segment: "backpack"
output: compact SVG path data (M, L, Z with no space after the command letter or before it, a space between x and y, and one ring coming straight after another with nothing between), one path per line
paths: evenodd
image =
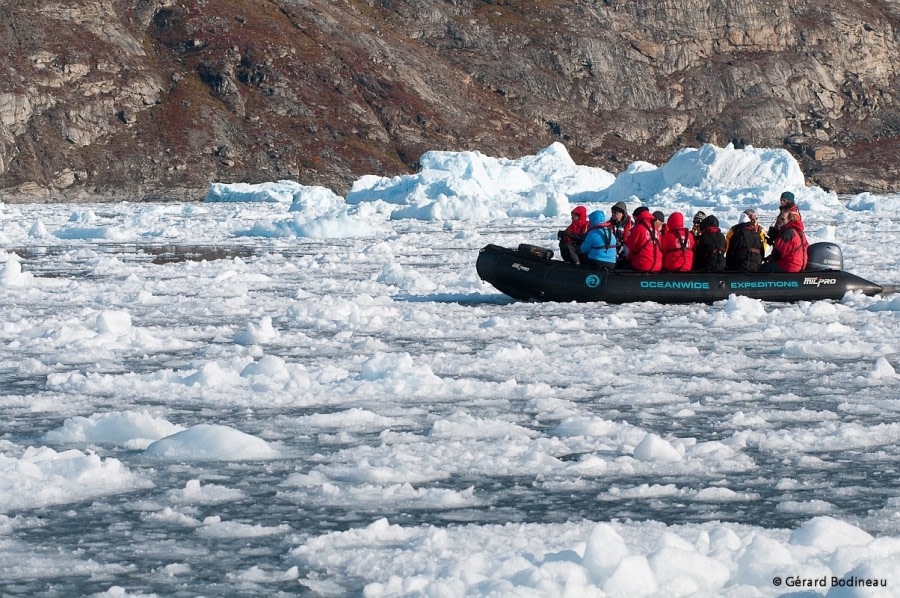
M694 271L719 272L724 270L726 266L726 246L725 237L720 231L704 231L701 235L694 252L695 256Z
M726 266L726 242L725 237L721 232L717 232L714 239L715 243L711 252L709 264L711 271L718 272L725 270Z
M762 242L757 231L754 226L738 225L732 229L732 236L728 245L726 257L726 268L733 270L742 270L754 272L760 269L762 262Z

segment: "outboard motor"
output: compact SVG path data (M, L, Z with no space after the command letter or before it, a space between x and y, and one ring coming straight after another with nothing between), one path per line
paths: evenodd
M808 258L807 271L813 271L834 270L843 271L843 258L841 249L837 244L830 242L817 242L808 246Z

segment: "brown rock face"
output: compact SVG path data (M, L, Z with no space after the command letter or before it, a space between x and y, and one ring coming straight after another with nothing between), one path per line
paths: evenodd
M900 190L900 4L895 0L722 0L559 0L17 0L0 0L0 201L185 199L203 197L209 182L257 182L287 178L344 192L363 174L393 175L412 171L423 151L477 149L490 155L519 157L561 140L578 162L618 171L636 158L661 163L679 148L705 142L787 148L797 156L811 181L840 192Z

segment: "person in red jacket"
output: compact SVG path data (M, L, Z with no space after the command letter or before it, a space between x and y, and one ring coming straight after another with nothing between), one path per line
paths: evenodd
M589 223L585 206L577 206L571 212L571 224L564 230L558 232L560 255L563 260L571 263L580 264L582 256L579 249L589 228Z
M793 210L786 213L786 223L780 228L771 253L766 259L766 262L760 270L764 272L800 272L806 268L808 257L807 252L809 244L804 232L804 228L799 211Z
M666 231L663 235L660 242L662 254L662 269L666 271L691 271L693 263L694 242L694 236L684 225L684 215L679 212L673 212L669 217L667 222Z
M629 235L625 242L629 265L634 270L645 272L656 272L662 270L662 254L653 215L647 208L635 210L635 222Z

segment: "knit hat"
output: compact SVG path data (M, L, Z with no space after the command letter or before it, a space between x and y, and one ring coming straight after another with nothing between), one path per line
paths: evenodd
M619 202L615 203L612 207L611 211L616 212L616 211L620 212L624 215L627 215L627 205L623 202Z
M663 212L658 210L654 212L653 211L653 215L656 220L660 222L665 222L665 216Z
M702 211L698 211L694 216L693 218L693 222L695 225L699 225L706 217L706 213Z
M794 202L795 201L795 197L793 193L789 191L786 191L781 194L780 199L786 199L790 201L790 202Z
M706 230L709 228L719 228L719 222L716 216L710 215L703 219L700 225L701 230Z
M639 206L633 211L632 216L632 217L636 219L640 214L645 212L649 212L649 208L645 206Z

